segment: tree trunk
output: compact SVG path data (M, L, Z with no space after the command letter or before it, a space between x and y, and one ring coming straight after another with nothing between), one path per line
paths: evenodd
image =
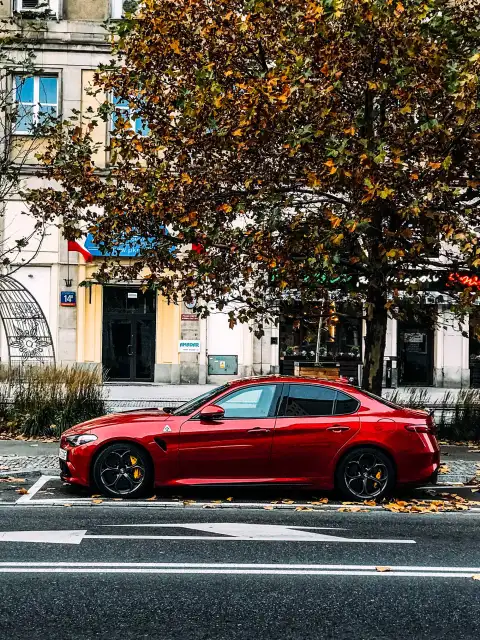
M385 307L387 301L383 293L375 287L370 287L367 295L366 316L366 331L364 361L362 381L362 388L378 395L381 395L382 387L384 354L386 341L387 319L387 311Z

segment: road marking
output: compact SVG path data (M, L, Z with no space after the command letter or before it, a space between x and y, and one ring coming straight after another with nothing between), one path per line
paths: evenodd
M27 562L23 563L15 562L1 562L0 567L0 573L52 573L75 574L79 573L96 574L210 574L237 575L297 575L326 576L370 576L449 578L470 578L480 572L480 568L444 567L392 566L390 571L378 572L375 565L311 565L289 564L230 564L220 563L216 564L186 563L71 563Z
M26 531L4 532L0 532L0 542L23 542L42 543L65 544L80 544L87 531L88 530L62 530L60 531Z
M16 502L16 504L24 504L30 502L34 496L49 480L58 478L56 476L42 475L32 487L28 490L27 494L22 495Z
M349 538L307 531L303 531L299 528L290 526L234 523L204 523L186 524L177 524L157 525L157 527L185 529L219 535L153 535L87 534L87 530L45 531L20 531L0 533L0 542L27 542L65 544L78 544L85 539L116 540L127 540L134 541L145 540L232 541L322 542L333 543L363 543L386 544L415 544L415 540L399 539L365 539Z

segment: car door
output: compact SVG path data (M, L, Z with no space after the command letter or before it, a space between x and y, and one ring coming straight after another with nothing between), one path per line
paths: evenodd
M311 482L313 478L319 479L331 477L334 459L341 448L353 437L360 427L358 412L359 403L356 399L337 389L319 384L299 384L285 385L274 434L272 452L272 473L278 477L294 482Z
M203 420L198 413L181 426L179 446L180 480L186 483L218 483L266 481L270 477L271 450L275 420L275 413L283 384L254 384L238 388L214 400L216 404L225 410L224 419L212 421Z

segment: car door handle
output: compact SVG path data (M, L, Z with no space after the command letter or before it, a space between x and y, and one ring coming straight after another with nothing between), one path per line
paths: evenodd
M246 433L256 434L260 434L269 433L270 431L270 429L266 428L256 427L251 429Z
M335 433L338 433L350 430L350 427L346 426L338 425L334 425L332 426L331 426L326 429L327 431L331 431Z

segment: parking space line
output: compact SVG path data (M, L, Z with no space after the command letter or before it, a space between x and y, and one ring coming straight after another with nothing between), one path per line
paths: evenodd
M52 479L56 479L58 477L56 476L42 475L32 487L28 490L27 494L22 495L16 502L16 504L24 504L30 502L35 495L45 484Z

